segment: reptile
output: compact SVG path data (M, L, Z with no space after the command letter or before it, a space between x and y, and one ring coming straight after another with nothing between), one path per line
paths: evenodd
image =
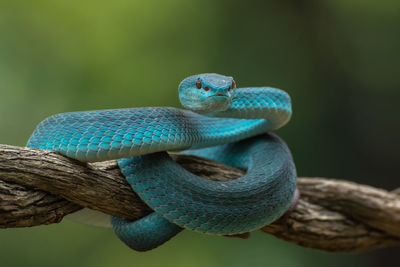
M172 107L150 107L72 112L54 115L41 122L30 137L27 147L56 151L61 154L83 162L91 162L117 159L121 171L132 188L146 204L154 210L151 214L134 221L111 216L110 220L115 233L129 247L138 251L146 251L157 247L170 239L184 229L188 229L208 234L232 236L251 232L273 222L284 214L289 208L295 197L296 185L296 170L290 151L282 139L270 132L284 126L290 119L292 114L291 101L287 93L279 89L268 87L238 88L233 77L211 73L188 76L179 84L179 100L186 109L180 109ZM168 150L212 159L246 171L245 175L234 180L221 182L205 179L195 175L183 168L169 157Z

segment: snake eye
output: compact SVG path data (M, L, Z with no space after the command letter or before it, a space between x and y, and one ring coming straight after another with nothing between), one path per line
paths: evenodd
M210 87L206 86L204 88L205 91L209 91Z
M202 86L202 84L200 79L198 78L196 82L196 86L199 90Z
M229 91L237 86L236 85L236 84L234 80L232 80L232 84L231 85L228 89L228 91Z

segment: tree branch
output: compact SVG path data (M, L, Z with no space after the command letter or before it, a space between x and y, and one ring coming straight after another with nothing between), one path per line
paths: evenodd
M60 222L65 215L86 207L109 214L134 220L147 214L152 211L132 190L122 175L115 161L86 164L52 152L5 145L0 145L0 228L23 227ZM302 246L333 252L358 252L400 244L400 196L393 192L341 180L322 178L298 178L300 197L293 209L273 224L263 227L261 231L272 234L277 237ZM170 155L174 160L190 171L205 178L222 181L231 180L243 175L242 171L210 160L184 155Z

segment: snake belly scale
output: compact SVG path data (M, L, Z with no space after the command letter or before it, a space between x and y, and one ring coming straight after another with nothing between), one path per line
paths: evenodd
M289 207L294 198L296 186L296 171L291 154L285 143L278 136L267 133L286 125L292 114L290 97L282 90L267 87L247 88L236 88L236 83L232 77L215 74L198 74L184 79L179 86L179 97L182 105L191 110L168 107L157 107L105 110L65 113L51 116L40 123L28 141L28 147L55 151L66 156L85 162L99 161L117 159L122 172L133 189L154 212L134 222L111 216L111 222L115 232L124 243L135 250L144 251L152 249L164 243L183 229L189 229L204 233L220 235L234 235L253 231L270 223L282 216ZM201 178L189 172L173 161L166 151L183 151L182 153L210 158L248 171L243 177L227 182L217 182Z

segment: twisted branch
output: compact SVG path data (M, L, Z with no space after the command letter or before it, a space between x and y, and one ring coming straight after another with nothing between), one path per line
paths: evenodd
M132 190L122 175L115 161L88 164L73 160L53 152L4 145L0 145L0 228L26 227L60 222L65 215L86 207L108 214L135 220L152 211ZM293 209L273 224L264 227L260 230L301 246L333 252L358 252L400 244L400 197L397 193L341 180L322 178L299 178L298 183L300 197ZM205 178L222 181L231 180L243 175L242 171L213 161L191 156L171 155L174 160L190 171Z

